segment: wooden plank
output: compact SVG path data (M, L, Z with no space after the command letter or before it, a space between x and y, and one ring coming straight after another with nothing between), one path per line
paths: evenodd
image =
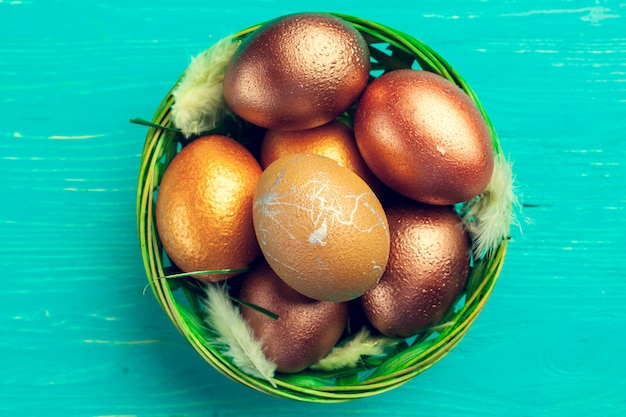
M401 5L365 2L352 6L323 1L312 4L240 1L232 4L195 1L183 2L43 2L3 0L0 4L0 264L2 275L0 290L0 409L5 415L266 416L350 415L543 416L620 416L626 414L626 361L624 353L626 322L626 220L626 6L621 2L543 1L427 1ZM371 399L334 406L314 406L271 398L228 380L204 363L176 332L148 291L138 248L134 211L138 165L146 129L127 123L132 117L149 117L192 57L221 37L266 19L312 7L358 15L412 33L446 57L475 89L498 130L503 147L513 161L520 198L523 203L522 230L514 229L503 273L490 302L461 344L440 363L403 387Z

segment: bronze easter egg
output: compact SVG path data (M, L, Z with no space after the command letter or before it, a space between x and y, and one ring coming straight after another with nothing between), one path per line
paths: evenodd
M358 147L368 166L381 181L400 194L420 202L430 204L447 205L469 200L482 192L490 181L494 163L494 156L490 132L484 119L473 101L456 85L439 75L425 71L405 69L385 73L370 84L364 92L357 107L354 120L354 131Z
M261 341L266 357L277 365L277 371L288 373L298 372L316 362L327 354L337 342L345 329L348 317L348 304L313 300L292 289L282 281L264 261L259 261L243 279L241 286L239 297L248 303L262 307L278 315L278 319L274 319L263 313L244 305L240 308L242 316L249 324L256 338Z
M334 119L350 107L366 87L371 67L368 46L361 34L344 20L325 13L298 13L281 17L266 23L246 37L226 68L224 79L224 97L227 103L236 114L254 124L267 128L283 130L301 130L320 126Z
M390 336L408 337L436 323L453 305L464 288L469 272L470 240L468 235L461 225L460 219L451 206L425 205L408 201L406 203L388 208L387 213L391 238L391 250L386 270L377 285L364 294L361 299L363 310L370 323L383 334Z

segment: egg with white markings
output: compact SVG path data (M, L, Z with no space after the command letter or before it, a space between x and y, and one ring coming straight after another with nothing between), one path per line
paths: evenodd
M357 298L377 283L386 267L389 256L390 240L387 218L380 202L367 183L351 170L324 156L302 153L284 156L271 163L262 174L255 191L253 209L253 218L256 236L264 256L270 266L285 283L300 293L316 300L341 302Z

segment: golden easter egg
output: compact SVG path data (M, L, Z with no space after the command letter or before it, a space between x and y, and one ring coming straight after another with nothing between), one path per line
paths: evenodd
M198 138L182 149L174 158L166 169L159 188L156 205L156 223L158 233L166 252L174 264L185 272L244 268L258 256L259 248L255 238L252 215L252 205L254 192L262 171L258 163L245 147L229 137L218 135L211 135ZM228 278L228 274L194 274L196 278L208 281L216 281Z
M312 153L328 157L336 161L341 165L349 168L366 181L375 192L380 187L380 183L370 170L361 156L356 144L353 129L342 121L334 120L321 126L309 129L293 131L268 130L263 137L260 149L260 165L264 169L277 159L283 156L298 153Z

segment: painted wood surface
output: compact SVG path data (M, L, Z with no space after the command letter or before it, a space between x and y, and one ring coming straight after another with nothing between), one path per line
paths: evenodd
M484 1L358 2L201 1L163 2L0 0L0 358L0 414L10 416L309 416L326 415L403 416L626 416L626 211L626 3L618 1ZM513 159L519 195L524 205L521 230L514 229L504 269L488 305L461 344L440 363L398 389L374 398L336 405L312 405L271 398L226 379L201 360L174 329L148 290L139 251L134 217L138 164L146 129L127 122L132 117L149 117L193 56L223 36L278 15L303 10L329 10L353 14L389 25L422 39L450 61L475 89L499 132L504 150Z

